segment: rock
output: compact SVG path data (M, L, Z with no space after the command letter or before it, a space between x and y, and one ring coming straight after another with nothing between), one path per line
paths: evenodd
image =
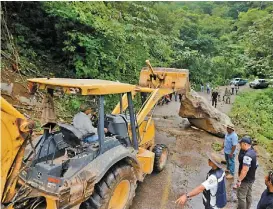
M39 106L39 104L36 98L37 97L32 97L28 98L23 96L16 96L17 100L21 102L20 103L31 106Z
M13 88L14 84L12 83L1 83L1 91L6 92L8 95L12 95Z
M226 132L226 125L231 124L233 124L228 116L212 106L211 104L207 102L207 100L194 91L192 89L191 92L186 96L184 98L181 103L180 112L179 110L179 115L184 118L188 118L189 122L193 125L208 132L212 134L220 137L224 137L224 135Z

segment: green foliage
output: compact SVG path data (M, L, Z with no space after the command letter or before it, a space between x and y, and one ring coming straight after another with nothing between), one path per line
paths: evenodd
M202 83L210 82L212 86L224 84L233 77L268 77L273 76L273 19L272 15L273 7L272 2L129 2L92 2L63 2L53 1L51 2L3 2L1 6L2 22L6 21L9 31L2 25L1 49L5 52L8 58L14 58L14 54L19 53L18 61L22 72L28 72L32 77L41 76L49 76L77 78L96 78L137 84L140 70L145 65L144 60L149 59L153 66L164 66L189 69L192 88ZM109 111L118 100L113 97L107 97L106 101ZM77 109L78 103L75 98L67 101L72 112Z
M213 150L217 152L220 152L222 149L222 144L217 142L213 142L212 145L211 144Z
M264 14L261 18L256 20L252 25L248 27L248 30L242 37L241 43L244 45L245 51L246 56L248 61L245 65L246 69L246 73L249 75L254 75L263 78L273 75L273 56L272 58L273 50L273 14Z
M273 140L273 128L272 130L273 124L273 88L262 90L257 90L240 94L237 98L233 106L232 111L230 115L235 123L240 125L244 128L249 131L249 134L253 137L257 138L262 144L271 145L267 147L273 154L273 148L272 144Z
M180 68L186 68L190 70L192 83L209 82L219 85L225 83L227 79L238 76L251 76L266 77L272 74L272 40L272 16L273 4L269 2L169 2L58 2L5 2L1 7L5 12L7 21L11 31L14 35L19 52L24 57L21 62L23 69L30 69L30 72L38 71L37 75L46 75L50 72L59 77L94 78L101 78L111 80L118 80L122 82L137 83L140 70L143 66L146 59L150 59L153 66L170 66ZM3 36L4 43L2 49L11 50L7 37ZM30 67L28 63L34 64Z

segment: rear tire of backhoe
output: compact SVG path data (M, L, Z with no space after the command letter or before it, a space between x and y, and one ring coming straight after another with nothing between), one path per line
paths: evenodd
M117 165L113 167L110 171L108 171L99 183L95 185L94 191L92 195L86 202L82 203L80 209L128 209L132 203L132 201L135 195L136 183L136 178L133 167L127 164L120 164L122 165Z
M155 152L154 167L154 171L157 172L161 172L165 167L167 163L168 155L168 149L166 145L162 144L157 144L153 149L154 154Z

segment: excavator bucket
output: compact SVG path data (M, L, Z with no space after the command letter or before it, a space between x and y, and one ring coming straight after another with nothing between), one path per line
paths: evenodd
M156 88L165 88L172 89L179 92L180 91L184 92L188 90L189 88L189 71L185 69L165 68L161 67L157 67L153 68L148 60L146 60L147 67L142 68L142 69L140 74L139 85L143 87Z

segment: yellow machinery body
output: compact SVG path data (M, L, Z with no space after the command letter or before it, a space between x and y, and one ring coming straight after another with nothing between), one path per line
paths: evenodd
M26 144L26 139L30 130L29 127L30 124L27 119L10 104L3 98L1 96L1 203L7 202L11 200L15 193L15 187L17 182L18 176L21 166L25 148Z
M122 109L119 102L111 114L118 114L123 111L128 107L127 100L127 96L126 92L131 92L133 96L138 93L145 93L149 95L139 111L136 115L136 119L139 135L139 145L138 152L136 156L141 168L143 174L150 174L153 170L155 155L152 151L155 144L155 125L152 118L154 109L158 101L164 96L171 93L184 90L189 87L189 79L187 70L182 70L166 68L157 68L153 69L147 60L148 68L143 68L140 74L139 86L103 80L83 79L65 79L51 78L53 79L41 78L29 79L29 87L43 90L48 89L62 89L63 92L68 94L91 95L124 94L122 100ZM20 118L21 120L26 121L25 117L15 109L1 97L1 111L2 115L1 122L2 131L1 134L1 161L2 165L1 170L1 202L4 203L11 200L14 195L17 178L14 173L19 173L26 144L26 138L21 133L23 130L26 134L28 129L24 129L25 126L19 127L16 121ZM55 209L59 208L56 202L56 197L40 192L46 199L47 205L47 209Z

